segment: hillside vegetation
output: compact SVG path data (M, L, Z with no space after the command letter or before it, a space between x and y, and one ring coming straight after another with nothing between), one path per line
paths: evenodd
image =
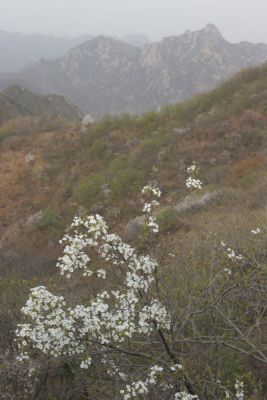
M249 231L258 226L264 231L266 225L267 161L267 65L260 67L246 70L207 94L200 95L186 102L164 107L161 112L135 116L107 117L83 130L77 125L60 124L33 128L34 120L29 120L22 133L18 127L7 137L1 141L0 167L1 171L0 189L1 281L1 301L0 320L4 321L2 345L6 346L13 334L14 326L19 317L18 310L25 301L28 289L40 281L66 292L62 280L58 279L54 265L60 251L58 240L77 211L102 214L113 228L141 251L150 251L153 247L153 254L164 264L170 292L179 310L181 321L188 311L209 280L211 271L220 264L228 267L220 252L220 241L226 241L266 267L265 240L256 245ZM245 374L249 387L250 399L264 399L266 395L266 368L255 359L218 349L218 375L231 379L230 375ZM158 240L152 241L138 218L142 204L140 194L142 187L149 182L156 184L163 191L158 217L160 230ZM240 281L242 292L238 292L229 301L233 302L233 313L239 313L246 291L252 295L247 297L248 314L243 324L256 323L250 313L256 298L264 303L264 293L250 292L249 281L254 282L251 276L247 278L241 273L235 278ZM196 379L203 383L204 374L213 363L214 349L207 349L203 343L197 347L184 349L194 357L201 352L206 370L199 363L187 365ZM188 194L185 187L186 169L193 161L199 166L203 189L196 194ZM49 389L53 399L59 399L59 392L53 384L55 376L67 385L68 370L64 372L62 365L53 371ZM266 348L266 317L258 328L261 346ZM78 298L84 296L85 288L77 278L73 286L79 290ZM216 330L209 314L206 324ZM258 276L264 286L265 274ZM193 322L189 332L195 333ZM76 398L83 398L80 391ZM214 399L207 394L205 399ZM21 288L15 294L14 288ZM189 298L193 303L189 306Z

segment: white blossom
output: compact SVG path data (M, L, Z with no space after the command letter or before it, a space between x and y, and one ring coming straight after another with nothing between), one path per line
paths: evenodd
M153 233L158 233L159 231L159 227L156 221L156 218L151 216L149 216L148 221L148 227L150 227Z
M181 364L175 364L171 366L170 369L173 373L174 372L178 370L181 370L183 368Z
M120 393L123 397L124 400L128 400L148 393L150 386L153 386L157 384L158 376L163 370L163 368L159 366L155 365L155 366L151 367L150 372L147 377L145 381L139 380L126 385L125 388L120 391Z
M148 227L152 233L158 233L159 231L159 227L157 223L156 219L157 218L152 215L151 215L153 210L160 205L159 201L154 199L153 200L154 195L156 198L160 198L161 194L161 190L158 188L150 186L145 186L142 190L142 194L145 195L149 196L151 198L152 196L152 199L149 203L147 202L146 201L143 207L143 212L145 213L146 217L146 223Z
M230 268L226 267L225 269L224 267L224 273L225 271L227 275L231 275L232 274L232 270Z
M255 228L257 229L252 229L251 232L253 235L257 235L261 233L261 232L260 228Z
M144 186L142 190L142 194L151 194L159 198L161 197L161 190L159 188L151 186L152 185L146 185L148 186Z
M199 179L191 177L190 175L186 180L186 187L189 189L201 189L203 184L202 183Z
M189 174L193 173L197 171L197 168L195 164L193 164L187 168L187 173Z
M96 272L97 277L100 278L105 279L106 277L106 271L103 269L98 269Z
M236 399L241 400L245 399L244 398L244 385L242 381L236 380L235 385L236 394L235 395Z
M198 190L202 189L203 184L200 179L197 178L199 171L196 165L194 164L193 164L187 168L187 174L189 175L185 183L186 187L191 190Z
M198 400L198 396L197 395L193 395L188 393L184 391L182 392L177 392L174 397L175 400Z
M88 357L84 360L82 362L81 361L80 368L84 369L88 369L89 367L89 365L90 367L92 363L92 359L90 356Z
M236 253L236 251L229 247L226 250L226 255L230 260L235 261L243 261L245 260L244 256L243 256L240 254Z

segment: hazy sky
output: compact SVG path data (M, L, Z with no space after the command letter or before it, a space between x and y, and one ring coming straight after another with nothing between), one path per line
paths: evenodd
M155 40L164 36L180 34L187 29L194 30L202 27L209 22L217 25L226 39L234 42L243 40L267 42L267 0L0 0L0 30L27 33L51 33L57 35L63 35L74 36L85 33L92 34L101 34L122 36L128 33L136 33L141 32L146 34Z

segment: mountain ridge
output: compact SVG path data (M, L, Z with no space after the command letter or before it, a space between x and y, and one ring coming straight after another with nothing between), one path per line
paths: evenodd
M106 114L139 113L156 110L167 104L187 99L197 93L210 90L240 70L247 67L260 64L267 60L267 44L253 44L244 42L233 44L225 40L215 25L209 24L197 31L187 31L181 35L164 38L159 42L152 43L139 47L132 46L112 38L106 37L101 35L69 50L62 58L50 60L40 60L34 65L20 72L15 78L22 80L43 93L49 92L62 94L70 99L82 109L84 113L89 113L96 120Z
M45 35L39 34L27 34L7 32L0 29L0 52L1 56L0 63L0 73L9 72L15 73L24 68L29 66L42 58L47 59L57 58L62 56L70 49L79 45L88 40L94 39L95 35L84 34L75 37L57 36L50 34ZM130 34L117 40L119 40L137 46L150 42L149 38L142 34Z

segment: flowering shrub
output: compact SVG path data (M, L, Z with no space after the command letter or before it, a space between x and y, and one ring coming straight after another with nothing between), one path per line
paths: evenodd
M186 187L191 190L200 189L201 189L203 184L202 183L198 178L199 171L196 165L194 164L193 164L187 168L187 171L188 177L186 180Z
M28 360L31 349L37 350L48 356L56 357L65 356L70 357L74 355L80 359L80 368L87 369L94 363L95 359L100 357L108 375L115 374L117 378L125 378L110 355L109 364L104 356L111 347L117 353L133 353L120 347L130 340L134 343L144 337L159 336L166 354L161 356L157 353L157 357L149 357L140 353L140 357L149 360L148 367L150 371L144 381L139 380L126 385L120 392L122 396L126 400L148 392L150 386L158 386L158 373L168 376L168 381L174 381L170 388L177 387L176 369L180 371L180 381L179 386L183 384L189 392L193 390L186 378L178 359L176 359L169 348L167 336L170 329L170 316L166 308L157 297L157 274L158 264L153 258L147 255L138 255L133 247L123 242L118 235L109 233L107 224L101 216L78 216L74 218L69 230L60 242L64 245L63 256L59 258L57 265L62 275L70 279L73 273L80 270L84 277L95 276L99 279L112 279L112 275L116 274L119 278L113 284L110 290L101 290L87 305L80 305L70 306L62 296L57 296L51 293L42 285L31 290L31 295L21 311L29 321L18 326L17 333L17 339L20 352L19 361ZM158 226L152 212L154 208L159 206L160 189L150 186L145 186L141 193L147 198L143 208L147 224L152 233L158 233ZM90 256L89 251L95 250L100 258L104 263L112 265L114 272L103 268L95 270L90 268ZM163 357L159 366L153 362L159 357Z

